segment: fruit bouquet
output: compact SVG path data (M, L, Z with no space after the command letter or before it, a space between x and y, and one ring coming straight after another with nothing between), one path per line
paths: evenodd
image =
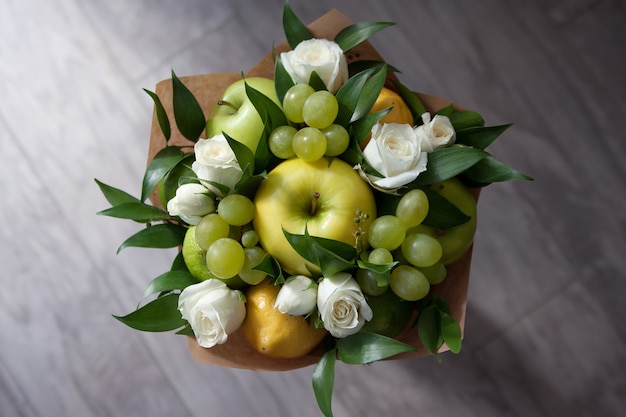
M111 207L98 214L136 221L147 225L118 247L180 248L169 270L150 281L139 307L125 316L114 316L124 324L141 331L172 331L187 336L191 355L199 362L258 370L287 370L315 364L312 387L323 414L332 416L331 399L336 359L348 364L365 364L380 360L461 351L472 242L476 228L476 201L481 188L493 182L530 179L494 158L485 149L511 125L487 127L479 113L464 109L444 99L413 92L398 80L396 69L384 61L366 39L393 23L367 22L354 24L335 9L306 27L285 2L282 21L287 42L276 47L247 74L212 74L168 79L158 84L155 92L146 90L155 103L147 170L143 179L140 198L96 180Z

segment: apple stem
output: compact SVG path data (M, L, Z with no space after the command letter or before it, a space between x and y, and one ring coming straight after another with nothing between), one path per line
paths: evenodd
M225 105L231 108L236 111L237 111L237 108L231 103L225 100L221 99L219 100L218 100L217 104L221 106L224 105Z
M316 214L318 206L318 200L320 196L319 192L314 192L313 195L313 197L311 201L311 206L310 215L313 216Z

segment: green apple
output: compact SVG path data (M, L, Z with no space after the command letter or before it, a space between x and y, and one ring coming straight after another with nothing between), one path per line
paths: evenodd
M456 178L454 178L432 185L431 188L437 192L453 204L466 215L470 216L470 220L464 224L446 229L436 229L422 225L411 228L407 234L415 232L425 233L436 238L442 246L443 252L441 263L447 265L459 259L469 248L473 241L477 225L477 211L475 198L466 186Z
M294 158L283 162L271 171L258 188L254 201L255 207L253 225L258 234L260 243L266 251L277 259L285 271L293 275L299 274L311 276L309 270L313 265L305 261L291 246L283 234L283 229L292 234L304 234L306 227L310 235L339 241L355 246L355 233L360 229L355 220L358 209L370 217L361 224L362 230L366 233L371 222L376 216L376 206L373 194L369 186L349 164L337 158L330 161L325 158L310 163L298 158Z
M209 138L220 134L224 132L234 139L242 143L255 152L264 127L263 122L256 109L247 96L245 89L246 84L264 94L280 106L275 90L275 85L273 80L261 77L249 77L235 82L226 89L213 109L206 125L206 133Z

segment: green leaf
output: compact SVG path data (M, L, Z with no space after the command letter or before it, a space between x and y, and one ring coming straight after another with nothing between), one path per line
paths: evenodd
M427 170L419 175L416 180L412 182L412 186L419 185L428 185L440 182L456 176L481 160L489 156L489 154L483 150L461 146L454 146L437 150L428 154L428 159Z
M316 71L312 71L309 78L308 83L315 91L329 90L328 89L325 83L321 78Z
M280 284L284 283L284 279L281 266L277 260L267 253L263 258L260 263L253 268L253 270L259 270L264 272L271 277L275 279L275 284Z
M151 332L161 332L173 330L181 327L185 325L186 321L182 319L181 314L178 310L178 294L169 294L158 298L129 314L125 316L112 316L126 325L137 330Z
M310 262L319 267L324 276L332 276L339 272L354 268L357 253L355 248L345 243L338 241L309 235L307 228L304 235L292 234L283 229L283 233L290 244L298 254Z
M267 118L270 123L267 127L270 132L274 130L276 127L288 124L288 121L283 111L275 102L265 95L252 87L246 83L245 85L245 89L247 96L250 100L263 120ZM263 117L265 113L267 116Z
M182 270L173 270L160 275L153 279L148 285L144 292L143 296L144 298L152 294L162 292L167 292L177 290L182 290L188 286L198 283L198 279L194 278L188 271Z
M274 74L275 88L278 100L282 104L287 91L295 84L291 77L285 68L280 57L276 57L275 70Z
M117 218L128 219L140 222L146 222L167 219L170 215L166 212L156 207L140 202L127 202L96 213L100 215L108 216Z
M470 185L479 187L488 185L494 182L499 182L519 180L533 180L528 175L524 174L501 162L492 157L488 157L480 161L468 169L461 175L461 179Z
M180 80L172 70L173 107L174 115L178 129L184 137L191 141L196 142L206 126L206 120L201 107L192 93Z
M429 353L436 355L438 350L441 345L441 340L439 312L435 305L431 304L419 312L418 321L418 334L424 346Z
M339 107L339 111L335 123L345 126L350 122L357 106L362 91L368 79L377 70L373 68L364 71L348 79L340 88L335 95L337 99Z
M254 155L252 151L245 145L228 135L227 133L223 132L223 134L227 141L230 147L233 152L238 163L242 170L245 170L248 166L251 172L254 170Z
M312 383L315 396L320 410L325 417L332 417L332 397L335 373L336 352L334 349L327 352L323 355L315 366L312 378Z
M353 112L350 122L357 120L367 115L372 108L382 89L385 83L387 73L387 69L386 65L375 70L372 76L366 81L365 85L358 98L358 100Z
M387 65L387 71L390 72L399 73L399 70L393 66L387 63L382 61L366 60L357 61L351 62L348 66L349 74L353 75L368 69L375 68L379 68L384 65Z
M130 237L119 246L117 253L128 247L159 248L169 248L181 246L187 229L185 227L176 225L169 223L164 224L159 224L147 227Z
M180 162L186 155L182 153L179 147L172 146L161 149L155 156L146 170L142 183L142 190L141 201L145 201L158 183L166 176L168 172Z
M375 333L361 332L337 340L337 344L338 356L341 361L347 364L365 364L370 363L391 357L401 353L414 351L418 350L415 347L401 342L395 339Z
M443 339L452 353L458 354L461 351L462 339L461 329L452 316L444 312L439 311L441 322L441 332Z
M169 118L159 97L155 93L149 90L145 89L144 90L152 99L154 101L156 117L162 132L166 140L169 141L171 134L171 127L170 123Z
M429 203L429 210L426 217L421 224L438 229L446 229L460 225L467 222L472 218L464 213L453 204L440 194L428 187L420 187L427 195Z
M421 115L426 112L426 108L421 101L415 94L415 93L403 84L398 81L394 81L394 84L399 94L409 108L416 124L421 124Z
M370 134L373 126L388 113L393 109L390 107L385 109L366 115L351 123L349 129L351 137L353 137L360 143Z
M395 265L396 265L400 262L396 261L385 264L376 264L369 262L364 259L358 259L357 262L357 266L361 269L366 269L371 270L379 274L385 274L391 271Z
M474 127L482 127L485 122L481 115L477 112L467 110L469 111L456 111L452 113L449 117L454 129L458 132L458 131Z
M314 38L313 34L295 14L286 0L283 10L283 29L288 43L293 50L301 41L302 41Z
M113 206L119 205L124 203L135 202L140 202L140 200L134 197L126 192L114 187L108 185L103 183L97 179L94 179L97 184L105 197L109 203Z
M451 117L454 112L454 106L451 104L449 104L449 105L442 108L436 112L435 113L436 115L440 115L448 117Z
M480 149L485 149L501 135L505 131L513 124L506 124L506 125L483 127L472 127L457 131L455 143L464 145Z
M336 36L334 40L341 48L345 52L351 49L355 46L366 40L376 33L389 26L396 25L392 22L383 22L380 21L376 22L361 22L350 25L339 32Z

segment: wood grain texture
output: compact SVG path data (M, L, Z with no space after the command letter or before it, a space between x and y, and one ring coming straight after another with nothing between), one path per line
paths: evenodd
M500 159L533 176L536 182L496 184L481 194L478 234L474 251L463 350L459 356L445 354L441 365L426 357L360 367L339 365L333 404L336 416L596 416L620 416L626 404L626 329L624 325L626 289L626 205L623 124L626 113L626 55L626 8L620 0L532 1L507 0L459 1L291 0L294 9L307 24L335 6L354 21L389 20L399 23L371 39L386 60L401 69L400 79L415 90L447 98L481 112L489 124L516 123L491 150ZM110 317L132 310L148 281L168 268L172 254L130 248L115 256L116 247L140 226L94 215L107 206L92 178L138 193L148 145L153 104L140 88L152 88L174 69L178 75L247 71L283 38L279 18L283 0L84 1L4 0L0 5L0 266L0 416L320 416L311 388L311 367L284 373L255 372L202 365L190 359L185 339L171 334L138 334Z

